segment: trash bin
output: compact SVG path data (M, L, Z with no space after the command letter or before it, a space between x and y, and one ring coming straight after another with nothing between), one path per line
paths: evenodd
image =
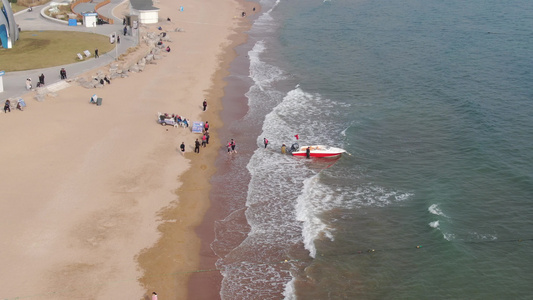
M96 102L97 106L101 106L102 104L102 98L97 98L97 104Z

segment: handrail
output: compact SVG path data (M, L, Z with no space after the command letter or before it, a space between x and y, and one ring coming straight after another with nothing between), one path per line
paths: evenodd
M114 24L114 20L110 18L104 16L99 13L98 12L97 10L101 7L110 3L112 1L108 0L106 0L100 3L95 6L95 10L98 15L99 18L105 21L109 24Z
M75 12L74 8L79 4L84 3L86 3L91 1L93 0L77 0L71 4L71 11L75 14L77 15L77 19L82 20L83 20L83 16L80 14Z

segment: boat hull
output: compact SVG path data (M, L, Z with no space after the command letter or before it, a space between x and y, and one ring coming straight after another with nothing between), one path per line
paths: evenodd
M314 146L305 146L301 147L297 150L292 152L293 157L294 156L299 156L306 157L307 155L307 148L309 147L310 151L309 156L312 157L337 157L346 152L344 149L326 146L320 145L312 145Z
M341 155L343 153L310 153L310 157L336 157ZM302 152L295 152L297 153L292 153L293 156L298 156L305 157L307 156L305 152L301 153Z

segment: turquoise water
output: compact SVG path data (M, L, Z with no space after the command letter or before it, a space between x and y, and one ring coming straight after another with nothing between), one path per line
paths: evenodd
M242 156L234 162L248 169L244 210L235 204L234 213L221 223L230 224L237 214L246 218L247 226L230 226L232 232L247 232L247 237L235 244L220 246L229 226L219 227L213 247L220 257L218 266L225 270L221 296L227 299L530 299L532 294L533 236L533 73L533 5L528 1L415 1L348 1L261 1L263 9L250 32L249 50L251 87L246 94L250 111L237 124L251 130L233 132L237 137L255 134L256 142L242 145ZM327 144L344 148L351 153L336 160L304 160L278 154L281 143L291 144L298 133L302 144ZM264 136L270 140L271 151L260 148Z

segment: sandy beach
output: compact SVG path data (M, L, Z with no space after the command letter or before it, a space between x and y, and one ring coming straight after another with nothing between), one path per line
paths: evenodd
M13 111L0 117L2 149L0 155L0 184L2 191L0 202L0 248L0 299L145 299L155 290L161 299L186 299L188 275L198 268L200 242L194 231L209 206L209 178L215 171L213 163L221 145L215 130L222 125L218 116L227 67L234 56L232 48L245 40L244 30L250 25L240 14L243 10L250 14L257 4L232 1L182 1L183 13L171 0L163 0L153 4L160 9L159 20L172 19L149 26L147 30L159 33L156 26L162 26L173 41L168 45L173 49L154 65L147 65L143 72L130 74L128 78L116 79L102 89L93 90L74 85L41 102L34 101L31 93L23 97L29 105L23 112ZM156 112L172 113L184 116L192 121L210 121L211 143L198 154L193 153L194 140L201 137L187 129L161 126L156 123ZM103 106L89 105L89 98L95 93L103 99ZM187 152L183 156L179 150L180 142L185 142ZM205 98L209 109L204 113L201 106ZM182 28L184 32L174 32L174 28ZM84 76L95 75L93 70Z

